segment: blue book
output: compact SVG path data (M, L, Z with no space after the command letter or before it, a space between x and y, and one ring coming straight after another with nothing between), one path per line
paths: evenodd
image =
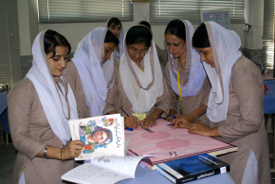
M201 154L188 157L170 161L156 165L157 167L158 172L159 172L173 182L177 184L183 183L195 180L200 179L217 174L220 174L225 173L230 171L230 165L222 161L217 158L210 155L206 153L203 154Z

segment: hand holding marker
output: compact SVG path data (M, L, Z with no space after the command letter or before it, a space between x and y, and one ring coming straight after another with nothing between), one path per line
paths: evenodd
M173 124L167 124L167 126L173 126ZM176 116L172 116L173 119L176 119Z

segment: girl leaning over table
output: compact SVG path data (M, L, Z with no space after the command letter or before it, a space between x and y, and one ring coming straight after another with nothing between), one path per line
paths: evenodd
M24 79L14 85L8 95L9 121L13 143L18 152L13 171L12 183L38 183L42 184L55 183L62 183L61 179L61 175L73 168L75 163L73 158L78 156L81 152L83 144L80 140L75 141L71 141L70 131L69 127L68 120L73 119L78 119L76 103L73 93L67 81L66 73L63 72L67 61L67 55L70 53L71 47L66 38L57 32L52 30L48 30L39 33L34 42L32 47L33 61L31 68Z
M207 110L207 116L210 122L206 121L202 119L194 122L189 126L189 133L195 133L206 136L212 136L233 144L238 146L238 151L221 156L218 158L230 164L230 174L234 181L239 184L266 184L271 183L270 176L270 172L268 142L265 126L263 109L264 89L263 81L260 71L254 63L242 55L239 50L241 43L239 36L233 31L225 28L214 22L205 22L200 25L195 32L192 41L193 45L200 53L201 59L208 75L212 88L209 95Z
M78 113L80 118L92 117L97 116L101 116L104 108L108 90L113 86L114 82L114 73L115 53L115 49L119 42L115 35L108 29L103 27L99 27L94 29L90 32L82 39L78 45L71 62L68 62L67 66L65 70L67 74L69 83L76 98L77 105L78 109Z
M165 32L165 40L167 45L168 59L169 61L166 67L166 71L165 75L171 98L169 114L165 120L171 121L173 118L178 117L176 127L181 127L186 120L190 121L194 121L203 115L205 116L207 105L208 96L210 91L210 84L204 68L200 60L199 54L192 45L192 37L194 33L194 29L191 23L187 20L183 20L175 19L170 22L167 26Z
M166 83L162 73L157 54L155 45L152 39L152 33L149 28L142 25L137 25L130 28L126 34L124 40L124 48L125 52L117 62L115 67L114 86L109 90L106 101L106 105L104 109L103 114L121 113L125 117L125 126L132 128L136 128L138 123L143 123L143 125L147 127L155 125L157 118L161 116L164 113L168 113L169 95ZM121 106L128 113L129 117L121 110Z

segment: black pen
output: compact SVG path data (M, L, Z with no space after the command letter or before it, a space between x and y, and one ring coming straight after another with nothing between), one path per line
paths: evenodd
M132 118L123 108L122 106L121 109L127 116Z
M123 108L122 106L121 109L128 117L131 117ZM133 129L128 127L125 127L126 130L133 131Z
M140 124L138 124L138 126L147 131L151 133L153 133L153 131L145 127L144 127ZM127 116L132 118L123 108L122 106L121 109Z

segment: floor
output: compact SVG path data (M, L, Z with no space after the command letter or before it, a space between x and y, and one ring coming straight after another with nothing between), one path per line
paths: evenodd
M9 145L3 144L0 144L0 184L10 184L11 182L12 175L12 171L16 156L17 153L12 144L13 143L9 143ZM274 144L273 141L273 134L269 133L268 132L269 143L270 147L269 145L270 152L272 152ZM3 130L0 130L0 142L2 143L4 135ZM275 184L275 178L275 174L272 174L272 177L274 177L273 181L272 179L272 184ZM271 160L270 160L271 162L273 161Z

